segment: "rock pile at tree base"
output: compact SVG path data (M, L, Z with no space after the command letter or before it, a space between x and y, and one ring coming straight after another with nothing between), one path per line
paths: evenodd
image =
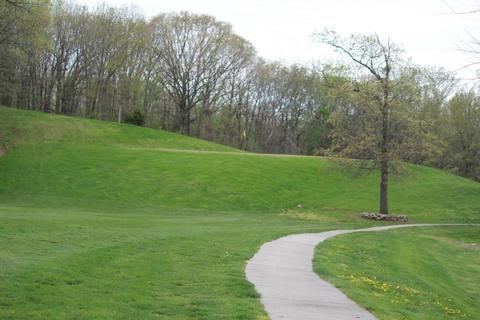
M401 222L405 223L408 222L408 217L405 215L390 215L378 213L372 213L367 212L360 214L361 218L372 220L384 221Z

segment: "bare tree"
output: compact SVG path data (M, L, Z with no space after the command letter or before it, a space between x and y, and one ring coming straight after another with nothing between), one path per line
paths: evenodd
M160 73L159 78L176 105L179 117L179 126L182 133L190 134L191 110L202 102L203 105L208 105L224 86L231 73L243 65L247 64L253 55L253 50L250 44L232 32L230 25L216 20L212 16L191 14L187 12L176 14L168 14L158 16L152 20L153 36L152 44L157 57L157 66Z

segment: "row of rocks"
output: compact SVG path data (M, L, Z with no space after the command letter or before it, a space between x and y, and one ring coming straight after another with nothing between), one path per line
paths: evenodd
M408 222L408 217L405 215L393 215L387 214L363 212L360 216L365 219L374 220L379 220L397 222L404 222L404 223Z

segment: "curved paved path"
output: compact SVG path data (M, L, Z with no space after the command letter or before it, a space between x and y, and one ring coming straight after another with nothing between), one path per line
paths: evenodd
M449 224L412 224L408 225L397 225L349 230L337 230L311 234L290 235L271 242L265 243L248 263L246 269L247 280L255 285L256 290L260 293L262 302L271 320L327 320L376 319L372 314L363 309L332 285L318 277L312 270L312 261L315 247L322 241L340 234L359 232L383 231L396 228L438 226L462 226Z

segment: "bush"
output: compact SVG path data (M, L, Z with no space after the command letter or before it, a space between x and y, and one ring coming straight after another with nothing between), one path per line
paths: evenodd
M139 126L143 126L145 122L144 116L142 112L138 110L135 110L134 112L128 115L125 119L125 123Z

